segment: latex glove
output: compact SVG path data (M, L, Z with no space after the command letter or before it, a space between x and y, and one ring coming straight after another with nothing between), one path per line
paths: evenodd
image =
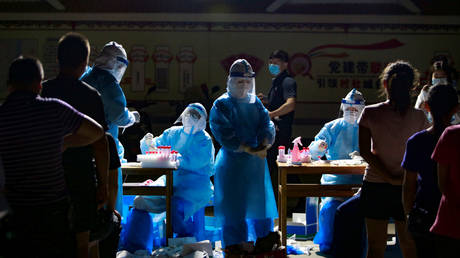
M147 133L140 141L140 148L142 153L144 153L147 151L153 151L155 147L153 139L154 139L154 137L151 133Z
M267 151L270 147L270 145L261 145L255 148L246 145L242 145L242 150L252 155L258 156L259 158L264 159L267 155Z
M138 111L131 111L132 115L133 114L135 121L135 123L139 123L140 121L140 115Z
M262 149L264 150L253 151L251 154L256 156L262 159L265 159L267 155L267 149Z

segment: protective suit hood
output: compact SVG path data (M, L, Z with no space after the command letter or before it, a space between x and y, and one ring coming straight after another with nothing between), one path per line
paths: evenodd
M199 103L191 103L187 107L175 122L175 123L182 122L184 128L184 132L188 134L194 134L205 129L206 127L207 112L203 105Z
M100 54L95 60L95 67L105 70L112 74L118 82L119 84L121 80L129 63L127 59L127 55L125 50L123 46L113 41L111 41L104 46Z
M255 93L255 74L251 66L247 60L243 59L238 59L232 64L229 71L229 75L227 81L227 91L230 96L238 101L252 103L254 103L256 98Z
M341 104L341 109L344 113L343 117L346 122L350 124L355 124L357 121L359 117L365 106L365 101L363 96L362 93L353 88L346 96L346 97L342 99Z

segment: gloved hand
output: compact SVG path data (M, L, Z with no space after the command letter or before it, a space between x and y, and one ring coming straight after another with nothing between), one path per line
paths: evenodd
M143 139L148 146L152 146L153 145L153 141L154 137L151 133L147 133L143 138Z
M252 154L251 152L250 154L257 156L262 159L265 159L267 155L267 149L264 149L260 150L253 150Z
M140 141L140 148L142 153L144 154L145 152L154 150L155 146L153 141L154 137L151 133L147 133Z
M135 123L139 123L140 121L140 115L138 111L131 111L132 115L133 114L135 121Z
M259 158L264 159L267 155L267 151L270 147L270 145L259 145L258 147L254 148L246 145L242 145L242 150L252 155L258 156Z

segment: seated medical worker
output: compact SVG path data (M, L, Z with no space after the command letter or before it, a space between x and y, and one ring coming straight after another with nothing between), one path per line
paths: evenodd
M173 172L173 231L179 237L194 236L199 240L204 240L204 208L210 201L213 194L213 188L210 178L214 173L214 154L215 152L211 137L205 130L206 126L207 113L203 105L199 103L193 103L187 106L175 123L182 122L182 126L174 126L164 131L160 136L156 137L149 133L140 142L140 148L143 153L159 146L169 146L180 153L179 162L179 168ZM148 197L137 197L135 201L135 206L139 207L140 202L152 203ZM146 210L154 211L158 210L158 206ZM155 200L153 203L159 204Z
M273 219L278 217L271 181L266 159L266 151L274 141L275 131L274 124L270 119L267 110L255 95L255 75L251 66L245 59L238 59L231 65L227 82L227 92L217 99L214 103L210 113L210 125L213 135L222 147L216 157L215 194L215 215L222 226L223 240L223 245L227 250L231 249L237 253L242 248L241 243L268 235L273 229ZM254 229L256 236L250 234L247 229Z
M340 109L343 113L343 117L334 120L325 124L324 126L316 136L314 141L310 144L309 148L313 159L318 159L325 155L328 160L350 159L349 154L355 151L359 151L358 135L359 131L359 127L357 121L361 113L365 106L365 101L361 92L357 91L356 89L352 89L342 101ZM344 200L343 198L326 197L322 198L319 222L319 231L315 237L314 243L319 244L322 252L330 250L333 237L334 219L334 215L337 208ZM321 179L321 184L362 184L362 175L344 175L324 174Z

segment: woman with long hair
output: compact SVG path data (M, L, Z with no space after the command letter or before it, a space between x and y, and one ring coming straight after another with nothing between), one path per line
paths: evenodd
M383 258L386 246L388 219L393 218L399 238L401 249L404 257L415 257L415 248L413 240L407 232L402 200L402 184L404 172L400 165L403 158L407 139L415 133L429 127L423 112L412 107L410 103L410 91L418 81L418 72L406 61L397 61L388 64L381 74L380 78L387 101L368 106L364 110L359 121L359 146L362 157L369 163L365 173L361 195L361 202L366 224L368 239L368 252L367 257L374 257Z

